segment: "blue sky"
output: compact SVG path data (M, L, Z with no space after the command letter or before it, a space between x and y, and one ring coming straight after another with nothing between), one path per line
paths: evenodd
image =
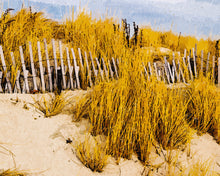
M106 13L107 8L111 15L113 15L120 19L123 18L127 18L128 22L131 23L134 21L140 25L151 25L155 29L164 30L168 30L172 28L173 31L177 33L181 32L184 35L195 35L198 37L205 37L212 35L211 37L215 39L220 38L220 0L119 0L60 0L29 0L29 4L30 4L36 7L36 9L40 10L44 9L48 13L50 17L58 19L62 18L70 6L74 6L76 10L79 5L81 1L81 6L85 6L92 11L94 15ZM15 4L11 1L16 1L18 5L24 0L9 0L10 6ZM25 0L26 5L28 4L28 0ZM6 5L8 2L8 0L5 0Z

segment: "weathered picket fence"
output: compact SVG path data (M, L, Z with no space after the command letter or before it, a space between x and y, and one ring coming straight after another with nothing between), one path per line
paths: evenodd
M17 70L14 83L12 83L12 72L6 64L2 46L0 46L0 54L2 66L2 70L0 67L0 93L20 93L51 92L55 90L76 89L81 89L81 83L80 72L87 75L89 86L93 86L96 82L96 79L107 80L114 79L118 79L119 77L118 69L120 69L120 64L118 59L111 58L106 65L105 61L103 58L99 61L97 58L93 59L91 52L89 54L90 61L89 63L86 51L83 58L80 47L78 50L79 58L77 58L72 47L69 54L69 48L65 47L67 65L64 64L62 45L61 41L58 42L60 63L58 67L58 60L56 52L55 41L56 40L52 39L52 47L53 59L50 59L48 52L46 39L44 39L44 47L46 67L43 67L43 62L40 42L37 42L38 59L39 63L39 69L35 66L31 42L29 42L30 65L31 69L27 70L22 46L19 47L20 58L22 67L22 70ZM143 63L143 72L149 81L153 75L159 80L169 84L182 82L186 83L197 78L199 74L205 74L206 77L211 71L213 79L213 81L217 82L220 88L220 58L217 60L213 55L211 69L209 64L210 58L210 54L208 54L205 65L205 70L204 72L203 51L199 62L196 49L192 49L192 58L190 53L187 57L185 50L182 62L173 56L171 65L168 61L166 57L164 57L164 62L156 62L152 63L148 62L147 65ZM16 64L13 52L11 52L12 65L16 68ZM72 56L72 62L70 59L70 53ZM200 63L200 70L198 67L198 63ZM217 74L215 71L217 67ZM218 81L216 80L216 73ZM51 61L54 63L51 65ZM216 68L216 62L218 65Z

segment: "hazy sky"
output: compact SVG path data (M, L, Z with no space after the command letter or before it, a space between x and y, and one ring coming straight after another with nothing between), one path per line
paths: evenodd
M220 37L220 0L79 0L30 0L36 2L49 3L55 5L71 5L75 7L79 6L79 1L83 7L87 4L87 6L94 14L98 13L102 14L106 12L106 9L111 10L112 14L114 14L119 18L127 18L128 22L132 23L134 21L141 25L148 25L150 24L153 28L163 30L168 30L172 28L177 33L181 32L184 34L190 34L200 36L206 35L207 37L211 34L216 38ZM53 13L51 6L50 13ZM23 0L16 0L22 2Z

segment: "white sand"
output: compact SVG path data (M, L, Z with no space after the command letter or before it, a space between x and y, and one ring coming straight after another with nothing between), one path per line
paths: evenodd
M72 115L62 114L50 118L46 118L29 103L33 103L32 96L39 99L41 95L26 95L0 94L0 169L17 168L28 172L34 175L57 176L70 176L105 175L109 176L113 175L130 176L140 175L144 168L134 155L131 160L122 160L119 165L116 165L113 158L109 157L108 163L103 172L101 173L94 173L89 169L82 165L74 153L73 146L69 144L66 144L66 139L70 137L73 141L73 145L78 141L83 140L88 133L89 123L85 120L79 123L72 123ZM210 135L207 134L200 137L196 136L196 138L192 140L191 147L191 154L193 158L205 160L210 159L212 160L216 171L220 172L220 145L217 144ZM184 152L180 155L180 159L187 160L186 167L192 162L190 158L186 159L186 152ZM82 95L86 92L81 91L69 92L73 97ZM10 98L15 100L17 96L20 102L16 103ZM156 164L164 160L158 157ZM163 174L163 171L158 171L157 175ZM23 108L26 103L29 110ZM11 151L13 155L6 151L5 148Z

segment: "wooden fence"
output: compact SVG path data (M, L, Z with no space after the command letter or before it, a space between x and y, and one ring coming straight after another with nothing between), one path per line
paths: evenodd
M0 67L0 93L24 93L47 92L51 92L55 90L76 89L80 89L82 82L81 74L86 74L88 85L92 86L96 83L96 79L107 80L114 79L118 79L120 75L119 74L118 69L120 69L120 64L118 59L111 58L106 64L104 59L98 60L96 57L94 60L90 51L88 60L86 51L83 58L80 47L78 50L79 57L77 59L73 49L65 48L67 65L64 64L62 45L61 41L59 41L59 55L60 63L58 66L58 59L56 53L55 40L52 38L52 59L50 59L48 52L46 39L44 39L44 47L46 67L43 66L43 62L40 42L37 42L37 46L39 66L36 67L33 56L32 45L29 41L30 67L29 71L26 67L25 58L24 58L22 46L19 47L19 51L22 68L21 70L13 70L6 66L6 64L2 46L0 46L0 54L2 66L2 70ZM143 73L145 73L146 79L150 80L153 75L159 80L169 84L182 82L187 84L197 78L201 74L205 76L209 76L220 88L220 58L216 58L213 56L210 60L210 52L207 56L206 63L204 61L203 50L201 53L201 57L198 59L196 50L192 49L192 57L191 53L187 56L185 49L184 56L181 58L179 52L179 57L176 59L173 53L172 63L168 62L165 56L163 62L143 63ZM11 52L11 56L13 68L16 68L16 64L13 52ZM72 62L71 59L70 54L72 57ZM53 63L51 66L51 60Z

